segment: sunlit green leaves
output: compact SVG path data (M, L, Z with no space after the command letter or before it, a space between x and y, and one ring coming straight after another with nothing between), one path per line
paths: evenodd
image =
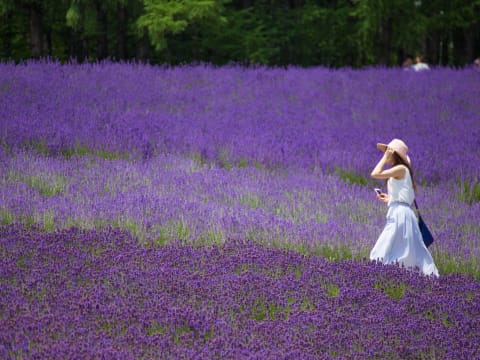
M226 22L226 18L222 14L224 0L191 0L179 1L157 0L144 0L144 14L137 19L137 28L140 33L145 29L148 31L152 44L157 50L161 50L167 47L167 39L168 35L174 35L183 32L190 26L196 26L201 27L210 22Z

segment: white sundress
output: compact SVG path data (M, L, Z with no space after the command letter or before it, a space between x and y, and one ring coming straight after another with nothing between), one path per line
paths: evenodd
M375 245L370 253L370 259L380 261L385 264L390 264L397 263L402 264L407 268L414 268L418 267L423 274L430 275L439 276L438 270L435 265L432 256L424 244L418 224L417 218L411 206L415 196L409 170L405 166L406 172L405 177L399 180L394 178L390 178L387 183L389 199L388 206L389 206L386 218L386 224Z

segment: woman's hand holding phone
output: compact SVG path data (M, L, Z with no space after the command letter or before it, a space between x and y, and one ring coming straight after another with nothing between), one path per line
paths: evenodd
M374 188L374 192L375 191L377 195L377 199L378 199L383 202L388 202L388 195L382 192L382 190L378 188Z

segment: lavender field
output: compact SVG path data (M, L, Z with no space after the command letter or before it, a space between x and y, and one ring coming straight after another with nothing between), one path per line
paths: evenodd
M423 73L407 73L398 69L252 68L198 65L172 68L132 64L61 65L53 62L32 62L20 65L0 64L0 272L0 357L5 358L331 358L480 358L480 98L480 73L467 69L436 69ZM417 198L423 215L437 239L430 249L441 275L437 280L394 266L384 266L365 261L385 223L386 207L376 201L372 188L386 185L369 179L369 174L380 155L374 144L398 137L406 141L419 187Z

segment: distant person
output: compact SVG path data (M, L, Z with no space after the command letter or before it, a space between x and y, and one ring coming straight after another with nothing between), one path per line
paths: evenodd
M474 61L473 66L474 64L474 69L477 69L475 70L480 71L480 57L477 57Z
M403 62L402 65L403 70L408 71L412 69L413 63L413 58L411 56L407 56Z
M388 144L377 143L377 148L383 152L383 156L371 172L371 178L387 180L387 193L377 191L377 199L388 205L388 210L386 218L386 224L376 243L370 253L370 259L380 261L385 264L393 264L398 263L408 268L417 268L425 275L439 276L438 270L430 253L424 243L416 215L411 206L415 198L415 184L410 159L407 153L408 147L402 140L394 139ZM386 164L390 166L385 168Z
M428 70L430 69L428 65L425 61L423 56L421 55L417 55L415 60L415 64L412 67L414 71L421 71Z

